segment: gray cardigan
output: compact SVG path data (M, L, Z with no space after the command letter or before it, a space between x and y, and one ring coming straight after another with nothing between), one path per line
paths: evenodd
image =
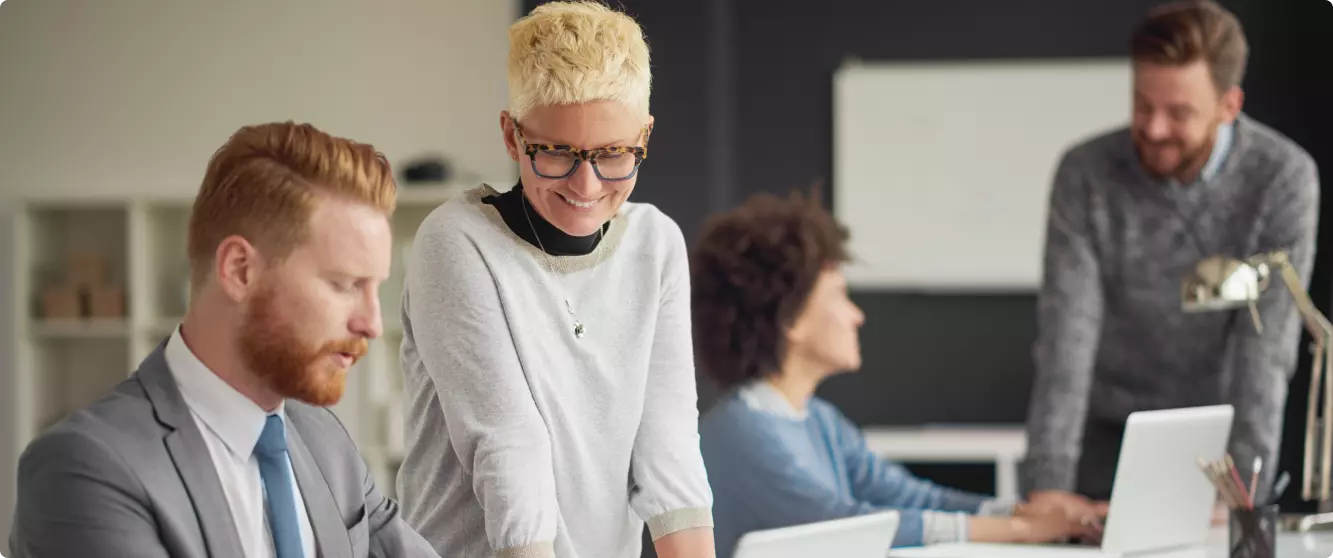
M1287 250L1302 280L1308 284L1313 262L1319 198L1317 171L1312 158L1296 144L1266 126L1243 115L1235 123L1233 146L1211 179L1185 186L1154 181L1141 169L1127 130L1121 129L1084 142L1064 155L1054 179L1047 232L1044 279L1038 302L1039 338L1035 346L1036 374L1028 424L1030 443L1026 477L1028 488L1073 489L1085 416L1121 421L1137 410L1231 402L1237 411L1230 448L1237 463L1248 466L1256 455L1276 464L1287 386L1297 361L1301 326L1290 296L1276 282L1264 293L1260 306L1264 332L1257 333L1246 311L1190 314L1181 311L1181 281L1200 258L1218 254L1241 258L1276 249ZM1268 486L1277 467L1269 465L1261 485Z

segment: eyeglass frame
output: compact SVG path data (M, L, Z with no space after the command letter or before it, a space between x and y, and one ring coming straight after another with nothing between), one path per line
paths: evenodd
M620 146L586 149L560 144L530 143L526 141L520 123L513 121L518 141L523 145L525 154L529 157L531 167L537 176L553 180L559 180L571 177L585 160L589 161L597 177L602 181L615 182L628 180L636 176L640 166L647 157L647 146L653 125L649 124L645 125L641 132L643 146ZM544 174L537 170L535 158L536 154L545 151L557 151L568 152L576 158L568 173L560 176L552 176ZM635 158L633 170L626 176L621 178L607 178L602 175L596 161L597 157L608 154L632 154Z

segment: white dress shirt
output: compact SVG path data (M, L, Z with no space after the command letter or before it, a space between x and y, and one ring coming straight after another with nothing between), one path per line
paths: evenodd
M275 558L273 539L268 525L263 483L258 462L253 453L269 414L251 400L220 379L200 361L184 342L178 326L165 347L165 359L204 438L228 504L246 558ZM292 485L305 558L316 558L314 535L295 474L291 471ZM286 420L281 405L274 413Z

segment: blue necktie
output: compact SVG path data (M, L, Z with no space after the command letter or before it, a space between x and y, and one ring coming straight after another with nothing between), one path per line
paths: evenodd
M291 472L289 465L284 423L278 415L270 415L253 452L258 461L266 497L266 511L274 545L276 558L304 558Z

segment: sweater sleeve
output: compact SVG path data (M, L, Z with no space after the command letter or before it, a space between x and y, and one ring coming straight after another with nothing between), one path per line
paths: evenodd
M1038 297L1038 337L1034 349L1035 373L1027 422L1029 444L1025 468L1027 490L1073 490L1103 313L1103 296L1099 265L1090 230L1088 185L1071 154L1066 154L1058 166L1051 191L1045 242L1042 285Z
M904 509L863 499L813 475L802 463L810 463L813 456L792 454L811 450L814 446L791 439L792 433L783 434L773 428L772 418L760 413L735 413L727 416L724 423L713 422L711 437L705 441L709 456L709 474L732 502L726 510L744 510L744 517L727 517L728 523L746 525L752 528L773 529L891 511L899 513L899 524L891 545L896 548L968 540L968 517L962 513L917 509ZM729 541L719 541L720 546Z
M1236 411L1229 450L1247 479L1256 456L1265 459L1259 486L1271 486L1276 473L1287 389L1298 360L1303 323L1293 298L1280 277L1281 270L1275 268L1268 288L1262 293L1258 308L1263 331L1257 331L1246 310L1239 311L1231 326L1224 371L1229 388L1227 394ZM1256 246L1258 252L1286 251L1303 290L1308 289L1313 265L1319 203L1318 175L1315 164L1306 155L1285 176L1269 187L1274 191L1262 218Z
M407 332L415 340L422 362L434 386L446 422L448 439L472 480L474 492L484 512L485 534L499 557L552 557L558 515L550 441L519 361L492 273L477 246L465 234L429 218L420 230L406 280L409 293L405 300L410 326Z
M646 522L653 540L680 530L713 526L711 510L712 495L700 450L697 397L693 359L688 265L684 238L678 226L663 215L658 222L669 229L664 235L666 255L662 290L651 349L644 406L632 452L631 471L633 482L631 504L636 513Z
M894 508L978 514L988 499L984 496L942 486L915 476L901 464L880 458L869 449L859 428L843 415L832 408L821 406L821 412L832 415L829 420L833 425L841 452L845 459L852 489L856 497L876 505Z
M828 416L827 421L833 425L834 436L845 459L851 487L855 497L879 508L898 509L902 515L894 546L914 546L969 541L969 516L981 513L984 509L993 513L987 497L942 486L913 475L901 464L880 458L869 449L859 428L832 406L820 405L819 412Z

